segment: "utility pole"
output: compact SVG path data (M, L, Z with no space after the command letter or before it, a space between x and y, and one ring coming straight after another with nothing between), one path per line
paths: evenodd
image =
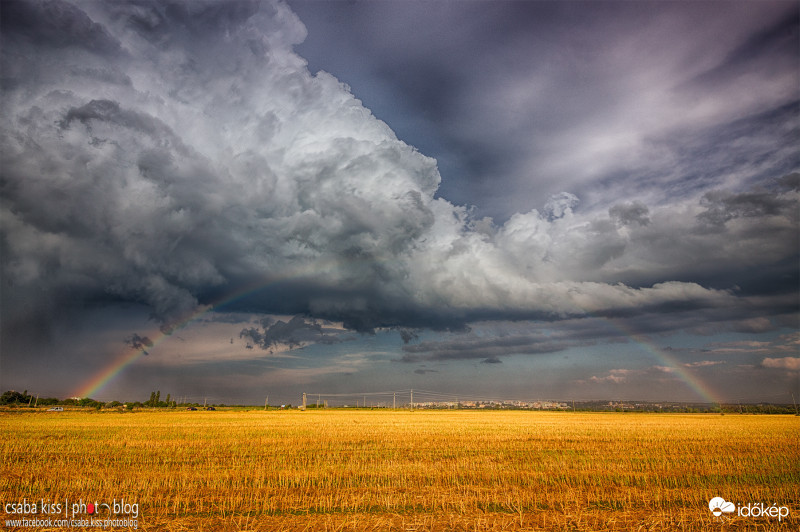
M39 396L37 393L36 402L34 405L34 407L37 407L38 405L38 400Z

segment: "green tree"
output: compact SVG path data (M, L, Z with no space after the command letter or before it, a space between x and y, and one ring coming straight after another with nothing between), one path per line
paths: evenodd
M81 399L77 401L77 405L83 407L96 407L101 404L97 401L87 397L85 398L81 398Z
M21 394L18 392L12 390L4 392L0 398L0 404L8 405L13 404L27 403L28 399L27 394Z

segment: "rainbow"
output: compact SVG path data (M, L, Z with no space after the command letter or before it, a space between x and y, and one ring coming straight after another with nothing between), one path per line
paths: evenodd
M129 366L154 349L176 331L184 328L193 322L212 312L266 289L284 282L305 278L315 274L319 275L340 264L339 260L330 260L323 263L296 269L292 274L281 275L266 282L262 280L243 287L232 294L224 297L212 304L203 306L192 313L171 323L168 327L161 328L157 334L151 338L152 345L138 348L132 347L127 349L112 363L83 384L71 397L89 397L98 392Z
M210 305L204 306L182 319L177 320L167 328L162 328L151 340L153 345L145 347L148 350L152 350L169 337L172 333L185 327L191 323L210 313L265 289L283 282L304 278L314 274L320 274L335 266L341 266L340 260L331 260L326 263L312 265L296 270L293 274L283 275L266 282L261 281L247 286L226 297ZM640 346L677 376L695 393L707 403L721 403L716 393L683 365L663 349L654 344L646 337L630 329L617 320L609 318L601 318L610 326ZM102 389L126 368L147 354L145 348L132 348L127 349L112 363L83 384L73 397L89 397ZM592 317L590 312L587 317Z
M715 391L706 383L702 381L682 364L665 350L653 343L650 339L643 335L631 330L622 323L614 319L606 318L604 321L619 332L624 336L632 340L640 346L649 354L659 361L681 380L696 394L703 399L703 402L721 404L722 402Z
M144 353L144 349L130 348L120 357L107 367L97 374L93 376L91 380L85 383L72 397L89 397L101 389L128 366L140 358Z

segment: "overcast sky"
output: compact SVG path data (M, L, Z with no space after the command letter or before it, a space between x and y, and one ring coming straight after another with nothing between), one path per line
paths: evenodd
M218 2L86 2L18 0L1 2L0 213L1 306L0 387L62 397L88 392L95 398L146 400L152 390L216 402L299 402L301 394L423 389L467 398L701 400L790 402L800 396L800 151L800 4L796 2Z

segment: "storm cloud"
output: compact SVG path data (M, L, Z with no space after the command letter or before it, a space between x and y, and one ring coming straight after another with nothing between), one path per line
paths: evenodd
M796 31L781 8L757 18L763 35L751 57L736 46L756 30L739 20L724 41L665 90L638 91L649 72L657 88L667 72L641 68L642 79L628 73L590 99L582 89L556 100L557 85L538 84L539 70L526 65L505 89L473 80L458 90L458 73L444 69L423 87L409 87L388 71L380 70L421 106L438 95L445 129L462 127L457 115L481 92L485 101L517 101L519 116L508 115L505 107L477 106L488 128L464 127L444 159L479 145L478 135L519 141L491 150L498 158L531 146L529 157L475 164L463 178L474 183L478 170L506 170L513 191L526 190L525 178L538 182L524 204L516 200L501 213L495 195L447 198L459 176L441 176L438 161L402 140L332 73L311 70L298 52L308 29L285 2L81 2L33 1L2 3L2 116L0 120L0 249L4 338L35 335L89 309L141 304L167 333L201 311L297 316L286 322L267 317L239 334L248 346L269 350L338 342L338 337L315 320L329 320L353 331L400 330L405 361L472 359L497 362L505 355L553 353L595 341L571 325L554 336L535 332L502 338L465 335L445 343L420 341L418 330L467 331L470 323L508 320L547 323L593 318L626 319L643 330L688 328L699 319L763 332L797 311L798 212L797 159L785 144L771 144L769 123L796 140L796 95L786 91L786 43L768 30ZM765 84L774 89L757 100L745 96L743 79L763 53L776 54L775 70L764 69ZM736 167L720 163L710 144L733 146L747 161ZM631 37L620 42L619 56L641 64L652 45L636 51ZM716 110L704 89L716 86L740 111ZM662 15L670 28L687 24L687 17L670 6ZM674 67L691 51L680 46L662 59ZM704 98L685 109L689 128L670 113L700 95ZM608 64L588 68L583 55L572 58L592 78ZM624 103L612 96L619 87L642 96ZM137 333L125 341L137 350L150 346ZM430 73L441 70L439 51L430 57ZM490 68L481 54L475 64L499 75L501 64ZM588 107L602 103L611 115L601 118ZM507 12L492 9L491 25L499 24ZM599 28L591 25L586 46L600 37ZM631 147L631 159L618 159L619 147ZM499 136L499 122L518 134ZM618 137L597 134L602 128L621 131ZM373 5L367 9L396 10L400 5ZM552 136L541 133L560 120Z
M135 333L125 339L124 343L128 345L133 349L137 350L141 350L145 355L149 354L146 348L152 348L154 344L149 338L145 336L141 336L137 333Z
M251 327L242 329L238 336L247 340L247 347L258 346L262 349L269 350L282 346L286 346L290 349L297 348L309 343L316 343L331 344L341 340L334 334L325 334L338 331L328 329L324 329L322 325L313 320L307 320L300 316L296 316L287 322L280 320L274 321L270 318L262 318L260 327Z
M789 140L797 136L797 9L791 2L727 1L725 9L715 3L627 2L580 3L495 1L486 3L438 2L320 3L293 0L289 2L311 30L307 40L298 47L313 69L326 69L356 87L367 105L403 138L415 138L420 149L437 158L443 171L442 196L457 204L476 204L477 213L503 222L515 213L542 209L552 195L565 191L579 196L582 206L608 207L612 197L651 205L662 202L665 191L670 197L689 196L708 186L738 187L765 176L775 178L796 169L799 159Z

